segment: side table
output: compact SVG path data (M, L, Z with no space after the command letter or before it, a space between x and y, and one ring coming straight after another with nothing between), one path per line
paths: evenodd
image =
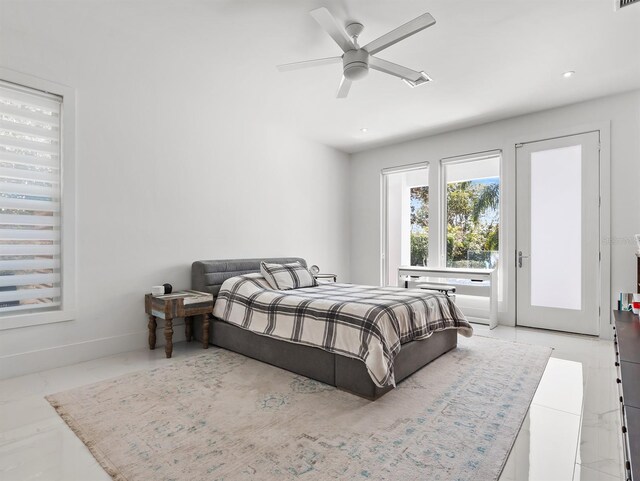
M145 294L145 311L149 318L148 326L149 332L149 346L151 350L155 349L157 321L158 318L165 321L164 333L166 342L165 347L166 358L171 358L173 349L173 318L185 318L185 333L188 343L193 339L193 316L202 316L203 349L207 349L209 345L209 321L213 311L213 298L212 294L196 291L180 291L175 293L157 296Z
M328 273L317 273L312 276L317 280L327 280L332 279L335 284L337 281L337 276L336 274Z

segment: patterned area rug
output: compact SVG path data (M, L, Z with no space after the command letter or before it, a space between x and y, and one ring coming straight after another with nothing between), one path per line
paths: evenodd
M306 480L466 480L489 481L498 479L551 353L551 349L478 337L459 340L459 347L425 367L374 403L311 380L221 349L212 349L201 355L171 362L153 370L138 372L46 397L71 428L80 437L107 472L117 481Z

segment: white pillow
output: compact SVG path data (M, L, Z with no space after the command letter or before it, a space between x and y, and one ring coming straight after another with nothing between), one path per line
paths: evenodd
M271 287L276 290L287 290L308 287L312 287L317 285L316 280L308 269L298 262L287 264L276 264L261 262L260 267L260 271Z

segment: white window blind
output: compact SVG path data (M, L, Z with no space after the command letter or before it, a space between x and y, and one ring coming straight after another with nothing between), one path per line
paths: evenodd
M62 98L0 81L0 316L12 313L58 309L61 303L61 216L61 122Z

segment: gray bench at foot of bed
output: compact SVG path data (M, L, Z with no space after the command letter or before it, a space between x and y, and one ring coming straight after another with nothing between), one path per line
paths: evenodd
M318 348L292 343L256 334L218 319L212 319L210 330L210 343L244 355L311 378L371 400L375 400L393 388L379 388L372 381L363 362L359 360L331 353ZM429 338L404 344L394 361L396 382L400 382L441 355L456 347L457 343L457 330L446 330L435 333ZM201 325L197 324L195 330L195 335L198 340L202 340Z

